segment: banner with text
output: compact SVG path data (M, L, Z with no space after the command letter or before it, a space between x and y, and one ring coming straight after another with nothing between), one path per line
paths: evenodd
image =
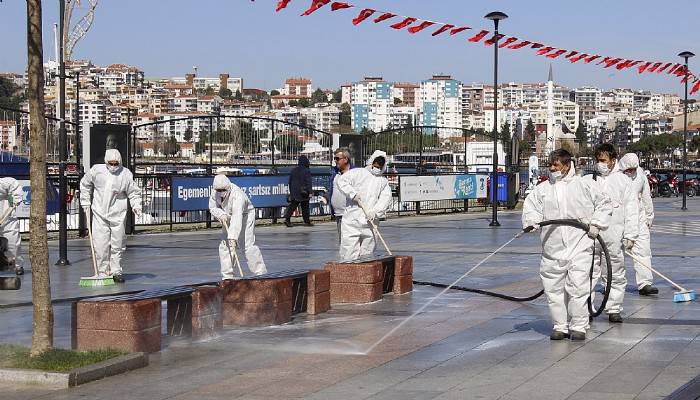
M287 197L289 193L288 182L289 176L274 175L276 176L259 176L229 177L230 181L240 187L248 196L256 208L287 206ZM213 177L173 177L172 184L172 211L180 211L203 210L208 209L208 200L212 191Z
M401 201L418 201L439 200L462 199L474 199L487 197L487 185L488 179L487 175L477 174L462 174L458 175L411 176L400 177L400 197Z
M17 208L15 215L18 218L29 218L30 214L31 195L30 184L30 180L18 180L18 182L23 191L23 199L21 204ZM46 192L47 210L47 215L52 215L58 213L60 208L58 190L51 182L47 182Z

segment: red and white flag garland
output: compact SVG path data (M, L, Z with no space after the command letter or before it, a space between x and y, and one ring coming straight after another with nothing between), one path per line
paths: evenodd
M584 53L574 50L570 50L521 39L503 34L494 34L488 30L481 30L466 40L472 43L480 42L490 34L492 35L483 43L488 46L498 44L498 48L505 48L516 50L527 48L537 50L536 55L554 59L562 56L572 63L582 61L587 65L597 60L596 65L602 65L606 69L614 66L618 71L636 67L639 74L656 72L658 74L664 73L682 78L681 82L692 84L690 95L700 91L700 77L687 70L684 65L678 64L629 59L617 57L605 57L595 54ZM410 16L401 16L395 13L368 8L360 10L352 20L352 25L358 25L376 14L380 13L373 21L379 23L399 16L401 20L389 25L392 29L399 30L407 29L410 34L415 34L431 27L438 27L430 34L435 37L449 31L450 37L471 29L467 26L459 26L451 24L426 20ZM301 16L308 16L330 3L331 12L355 7L351 3L327 0L312 0L309 8ZM278 12L286 8L292 0L277 0L276 12Z

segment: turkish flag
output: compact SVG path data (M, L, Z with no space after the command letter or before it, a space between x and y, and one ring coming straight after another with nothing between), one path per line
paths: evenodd
M393 17L397 15L389 12L387 12L377 17L374 21L375 23L379 23L383 21Z
M539 55L543 55L550 52L550 51L554 50L554 47L547 46L549 47L544 47L537 51L536 54Z
M283 9L287 7L291 0L279 0L276 8L276 12L278 12Z
M518 40L518 38L514 37L508 37L503 43L499 45L499 48L503 48L508 46L514 42Z
M300 16L307 16L309 15L330 2L330 0L312 0L312 5Z
M572 63L575 63L589 56L588 54L584 53L583 53L571 58L568 60Z
M647 71L651 73L652 72L653 72L660 67L662 63L654 63Z
M583 61L587 64L590 63L595 60L601 57L598 55L592 55L590 56Z
M626 60L623 62L619 63L616 67L617 70L622 70L622 69L627 67L630 62L631 64L632 60Z
M519 43L509 46L509 49L519 49L531 44L531 42L527 40L524 40Z
M531 48L533 49L537 49L543 47L543 44L539 43L535 43L537 42L533 43L532 44Z
M569 59L570 58L576 55L577 53L578 55L578 51L571 51L570 53L565 56L565 58Z
M399 30L404 28L408 26L417 20L417 18L411 17L406 17L405 19L398 23L396 23L390 26L391 28Z
M492 37L484 42L484 44L488 46L492 45L497 41L506 36L503 34L497 34Z
M354 6L347 3L341 2L333 2L331 5L332 12L333 11L337 11L337 10L349 8L354 7Z
M671 74L675 72L681 65L679 64L674 64L672 68L667 72L667 74Z
M608 68L613 66L622 61L622 59L620 58L616 58L614 59L608 60L604 68Z
M646 71L646 70L651 64L651 62L645 62L644 64L638 67L638 70L640 74Z
M690 94L691 95L695 94L699 89L700 91L700 80L698 80L691 89Z
M668 63L666 64L657 71L657 73L660 73L667 69L667 68L673 64L674 63Z
M367 8L362 10L361 10L357 17L353 19L352 23L354 24L352 25L357 25L371 16L377 10Z
M441 34L450 29L454 27L454 25L448 24L444 24L444 25L434 32L433 31L432 36L436 36Z
M458 27L453 29L450 31L450 35L453 36L461 32L472 28L464 26L463 26L462 27Z
M434 25L434 22L428 21L423 21L422 23L416 26L414 26L408 29L409 33L414 34L432 25Z
M481 41L486 35L490 33L488 30L481 30L479 33L468 39L469 42L473 42L475 43Z
M558 57L568 51L569 50L563 49L561 49L557 51L547 55L546 57L548 58L552 58L553 59Z

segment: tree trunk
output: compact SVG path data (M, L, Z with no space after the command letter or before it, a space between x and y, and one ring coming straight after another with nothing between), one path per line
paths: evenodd
M53 312L51 300L48 258L48 250L46 220L46 153L45 140L46 136L44 114L44 81L42 35L42 13L41 0L27 0L27 37L28 59L28 85L27 94L29 105L31 132L30 130L30 184L32 197L30 207L30 242L29 249L32 272L32 291L33 313L32 339L31 356L38 356L53 347Z

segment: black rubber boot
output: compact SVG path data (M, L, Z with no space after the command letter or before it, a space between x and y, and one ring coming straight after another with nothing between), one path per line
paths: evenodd
M553 330L550 336L550 340L561 340L565 339L569 337L569 335L570 334L559 331Z
M21 266L16 266L15 269L15 274L18 276L25 274L23 273L25 272L23 267Z
M573 341L581 341L585 340L586 336L585 332L571 331L570 335L570 339Z
M285 223L284 223L286 226L291 228L292 227L293 227L292 223L289 221L285 221Z
M122 274L114 274L113 277L114 282L117 283L124 283L125 281L125 280Z
M648 285L643 287L638 291L640 296L646 296L657 295L659 292L657 288L651 285Z
M623 321L623 320L620 313L614 313L608 315L609 319L609 322L614 323L622 323Z

